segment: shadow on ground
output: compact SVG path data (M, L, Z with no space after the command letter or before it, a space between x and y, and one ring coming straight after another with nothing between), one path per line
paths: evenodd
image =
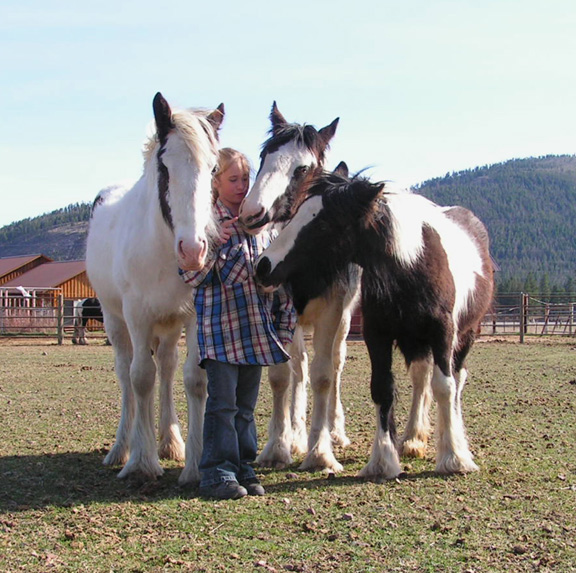
M9 456L0 458L0 513L24 511L46 507L72 507L77 505L104 502L143 501L170 499L187 499L197 496L197 487L180 487L177 480L182 468L171 461L172 467L165 468L165 474L155 481L146 481L135 479L120 480L116 477L120 467L113 468L102 466L104 452L93 451L23 456ZM364 480L351 476L338 476L296 471L296 463L292 469L276 470L259 468L258 472L263 476L267 492L271 495L289 493L301 489L334 488L360 486ZM405 475L401 481L439 477L432 472ZM267 481L267 475L283 474L281 481L277 476Z

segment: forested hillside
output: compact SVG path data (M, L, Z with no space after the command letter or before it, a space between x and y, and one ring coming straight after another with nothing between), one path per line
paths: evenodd
M91 204L85 203L76 203L47 214L13 223L0 229L0 257L14 256L32 254L43 254L59 261L80 260L85 257L85 248L86 236L91 209Z
M576 292L576 156L548 156L537 158L519 159L451 174L422 183L415 190L442 205L460 205L470 208L485 222L491 236L492 254L499 267L497 278L500 292L517 292L521 290L546 294L550 292ZM17 222L0 229L0 257L41 253L58 260L84 259L86 234L91 206L87 204L75 204L42 216Z
M547 157L511 160L503 163L450 174L421 184L416 190L441 205L457 204L470 208L484 221L490 234L492 254L500 269L496 276L501 292L524 290L531 292L550 289L574 291L576 268L576 156L545 156Z

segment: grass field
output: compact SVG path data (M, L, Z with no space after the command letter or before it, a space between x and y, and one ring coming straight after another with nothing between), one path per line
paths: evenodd
M5 343L0 339L0 571L362 571L576 571L576 341L532 341L523 345L499 341L477 343L469 360L470 377L464 396L464 413L472 449L482 471L468 476L441 477L434 474L434 446L430 446L427 460L403 460L408 477L378 485L354 477L368 459L374 428L374 412L368 388L369 366L363 343L350 343L342 393L351 447L336 452L346 470L335 477L298 471L297 464L285 470L259 470L268 494L263 498L247 498L237 501L217 502L198 499L196 491L178 488L179 463L165 463L166 474L156 482L138 486L116 479L117 468L104 468L101 461L112 443L119 416L119 393L113 369L112 350L100 344L83 347ZM398 359L399 403L396 417L402 432L412 391ZM257 411L261 446L264 442L271 403L268 385L264 382ZM176 383L179 414L185 426L186 413L180 373Z

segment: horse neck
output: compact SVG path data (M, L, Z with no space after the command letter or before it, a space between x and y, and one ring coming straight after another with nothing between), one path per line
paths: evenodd
M367 224L363 220L348 236L353 238L350 242L351 252L350 263L354 263L368 271L373 267L375 261L383 262L394 257L394 231L389 210L386 210L384 214L373 222Z
M147 166L143 175L131 191L133 195L130 207L134 223L138 229L138 233L141 238L140 248L145 248L154 252L160 252L173 255L173 233L163 217L160 204L157 177L154 166Z

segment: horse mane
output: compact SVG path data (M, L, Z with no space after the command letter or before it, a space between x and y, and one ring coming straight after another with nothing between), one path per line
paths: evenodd
M214 129L207 119L210 111L204 109L192 108L182 110L177 110L172 113L172 121L176 129L181 136L183 141L193 156L198 157L200 162L205 162L207 158L217 153L218 149L218 141ZM155 122L153 120L148 127L148 135L143 147L143 155L145 164L149 163L156 154L158 149L159 141L157 135ZM206 143L206 139L199 136L203 131L208 137L208 146Z
M308 196L320 196L329 195L332 210L332 214L342 213L349 214L354 213L356 217L363 217L364 228L371 228L377 231L381 231L382 209L382 204L385 200L384 182L372 182L366 177L362 175L363 170L351 176L347 176L337 172L325 172L313 181L308 191ZM369 201L363 200L360 194L365 189L369 194ZM376 195L374 191L380 186L380 190Z
M318 131L314 126L307 124L302 125L294 123L272 127L269 131L270 137L263 143L260 158L263 159L266 154L274 152L287 143L293 140L298 144L303 145L317 156L320 166L324 163L325 157L325 153L329 146L322 138Z

